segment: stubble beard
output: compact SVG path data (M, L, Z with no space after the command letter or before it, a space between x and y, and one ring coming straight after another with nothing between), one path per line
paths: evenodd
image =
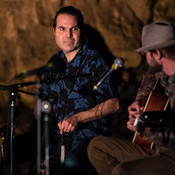
M152 58L151 63L148 63L148 64L151 68L152 71L157 72L161 72L162 70L162 65L158 64L152 56Z
M65 47L64 52L66 53L70 53L78 49L79 49L81 44L80 45L81 42L80 41L76 43L74 39L68 39L71 40L67 42L66 40L64 43Z

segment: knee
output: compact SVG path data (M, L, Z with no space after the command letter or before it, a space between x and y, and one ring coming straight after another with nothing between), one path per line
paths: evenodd
M78 175L82 174L82 169L83 171L82 165L79 164L76 160L77 159L74 159L70 158L66 160L65 163L64 174L68 175L69 174L76 175L74 174Z
M90 142L88 146L87 145L87 150L88 156L90 153L90 156L92 152L94 152L95 147L96 143L96 139L97 140L99 139L93 138Z
M87 155L86 153L86 158L84 155L80 155L82 156L76 154L72 154L66 158L65 163L65 167L71 169L75 168L73 169L79 169L83 168L86 163L87 165L87 159L88 161Z
M87 148L87 153L90 160L93 156L94 158L94 153L97 153L98 151L98 149L99 151L102 144L101 140L103 140L103 136L99 136L94 138L90 141L90 142Z
M75 168L79 167L78 163L79 162L75 160L77 159L74 159L70 158L66 160L65 165L66 168Z

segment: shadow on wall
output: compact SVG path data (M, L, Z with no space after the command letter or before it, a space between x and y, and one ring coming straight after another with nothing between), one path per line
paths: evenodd
M139 69L138 68L134 69L130 68L126 69L124 66L123 69L118 69L118 70L113 72L112 75L112 79L114 82L114 86L120 90L118 91L122 93L120 94L119 94L121 98L123 97L126 99L132 100L136 93L136 89L138 85L136 74ZM93 48L97 49L103 58L107 66L110 68L113 63L115 58L114 56L109 50L103 38L97 30L93 28L89 25L85 25L85 41ZM130 88L131 87L133 88Z
M93 28L89 25L85 25L85 41L93 48L97 49L101 55L104 59L104 60L108 67L110 67L113 62L115 58L109 50L105 43L104 39L103 38L98 31Z
M112 54L105 43L104 39L101 35L97 30L93 28L89 25L86 24L85 27L85 40L88 45L93 48L99 51L100 54L104 60L104 61L108 67L109 68L111 68L111 66L113 63L115 59L114 55ZM122 74L121 70L117 70L117 71L112 72L112 82L114 86L115 87L119 86L119 85L121 81L121 74Z

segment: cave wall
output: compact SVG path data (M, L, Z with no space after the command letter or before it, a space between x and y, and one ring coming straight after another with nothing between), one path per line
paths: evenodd
M106 59L117 56L125 58L125 69L138 69L143 63L139 55L135 51L136 48L140 47L141 30L144 25L153 21L162 19L166 19L174 23L175 15L175 4L174 0L123 0L0 0L0 63L1 67L0 72L0 85L8 85L35 80L35 76L24 79L19 81L14 79L15 75L45 65L54 52L58 50L54 40L52 25L53 19L57 10L64 6L72 5L80 9L84 17L88 36L91 38L90 42L100 48L100 44L103 42L107 50L106 55ZM26 114L25 109L33 109L35 97L24 93L18 93L17 100L17 104L22 106L22 115L32 115L32 112ZM0 122L7 118L8 96L8 90L1 90L0 93ZM29 91L35 93L35 86L28 87L24 87L23 90ZM23 117L21 117L18 121L21 121ZM27 129L24 126L22 130ZM30 117L27 118L30 122Z

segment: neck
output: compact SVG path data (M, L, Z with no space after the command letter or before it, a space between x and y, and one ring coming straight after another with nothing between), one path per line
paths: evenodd
M69 63L76 55L80 49L81 48L79 48L75 50L70 52L64 52L66 58L68 62Z
M168 59L164 59L163 62L163 72L164 72L168 75L170 76L174 74L175 72L175 61L173 60Z

